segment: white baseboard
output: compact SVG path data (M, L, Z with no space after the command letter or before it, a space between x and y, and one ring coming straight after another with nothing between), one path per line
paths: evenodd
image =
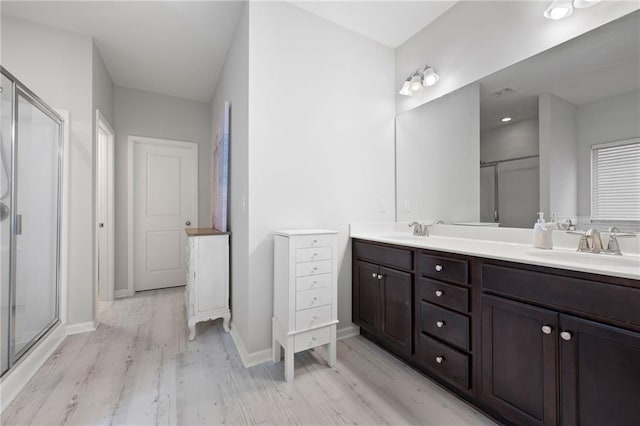
M92 321L81 323L70 324L66 326L66 334L71 335L88 332L96 330L97 326L97 321Z
M236 328L234 327L232 322L230 329L230 334L237 349L244 367L247 368L255 366L271 360L272 358L272 352L271 348L264 349L256 352L250 353L247 351L242 339Z
M34 347L30 353L16 364L0 381L0 413L6 408L38 370L60 345L66 337L66 327L62 324L58 324L47 337Z
M344 327L338 329L336 333L336 340L340 340L360 335L360 327L354 324L351 324L351 325Z
M120 298L129 297L130 295L130 293L128 289L123 289L125 290L116 290L114 294L114 296L116 299Z

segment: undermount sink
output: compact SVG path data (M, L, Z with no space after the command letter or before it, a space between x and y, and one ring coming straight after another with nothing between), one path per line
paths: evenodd
M604 266L608 265L612 266L629 267L635 267L640 268L640 260L635 256L632 257L623 255L621 256L606 254L585 253L564 251L551 250L549 251L532 251L527 253L528 255L547 260L556 260L562 262L574 262L596 264Z

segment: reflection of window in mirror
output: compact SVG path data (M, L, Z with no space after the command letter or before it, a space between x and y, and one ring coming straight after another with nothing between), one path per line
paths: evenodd
M591 196L592 203L591 210L592 221L625 221L640 222L640 138L622 141L593 145L591 150L592 166L591 173L592 177Z

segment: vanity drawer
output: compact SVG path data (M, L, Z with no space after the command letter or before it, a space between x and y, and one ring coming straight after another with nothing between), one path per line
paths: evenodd
M304 248L329 247L333 245L334 235L305 235L301 236L297 236L293 237L295 242L295 246L297 249Z
M430 334L465 350L469 350L469 319L468 317L423 301L420 304L420 331Z
M487 264L482 264L482 288L499 294L537 303L554 308L576 312L633 325L640 326L640 288L623 287L618 285L584 279L553 275L545 273Z
M324 327L318 329L300 333L294 336L294 352L298 352L316 347L321 345L328 344L330 340L330 327Z
M469 356L445 345L429 337L420 332L418 344L418 358L421 363L431 371L465 390L469 389Z
M308 309L296 312L296 330L304 330L315 327L319 325L325 324L331 321L332 307L331 305L326 305L315 308Z
M461 260L449 258L430 255L419 252L417 262L417 270L419 275L426 276L449 282L466 285L468 282L468 262L465 260Z
M313 275L331 273L331 260L324 260L322 261L307 262L296 264L296 275L297 277Z
M296 249L296 262L305 262L325 260L331 259L332 255L331 247L317 247L319 248L314 248Z
M421 299L425 300L437 305L446 307L460 312L467 313L469 309L469 290L466 288L455 286L422 277L418 279L418 294Z
M296 291L301 291L310 290L316 288L328 287L331 285L332 273L327 273L329 274L311 275L312 276L298 277L296 279Z
M333 289L330 287L325 287L323 288L313 289L296 293L296 311L307 309L319 306L328 305L332 303L331 290Z
M410 271L413 269L413 263L412 252L408 250L365 243L364 242L356 241L355 246L355 254L356 258L381 265L390 266L398 269Z

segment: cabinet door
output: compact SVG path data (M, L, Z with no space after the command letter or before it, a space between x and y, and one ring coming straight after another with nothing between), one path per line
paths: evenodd
M637 425L640 420L640 334L589 321L561 315L560 320L562 334L560 339L561 397L561 423L568 425Z
M540 425L557 423L557 414L556 391L557 381L558 313L492 296L482 296L482 397L486 403L509 420L519 424Z
M402 272L387 268L381 267L379 272L382 276L382 297L381 304L382 310L381 331L382 337L399 351L407 355L411 355L412 347L411 343L412 331L412 276L410 273Z
M378 334L379 326L379 310L381 281L378 277L380 268L376 265L358 261L356 264L356 274L354 281L354 302L353 311L354 322L366 331L374 334Z

